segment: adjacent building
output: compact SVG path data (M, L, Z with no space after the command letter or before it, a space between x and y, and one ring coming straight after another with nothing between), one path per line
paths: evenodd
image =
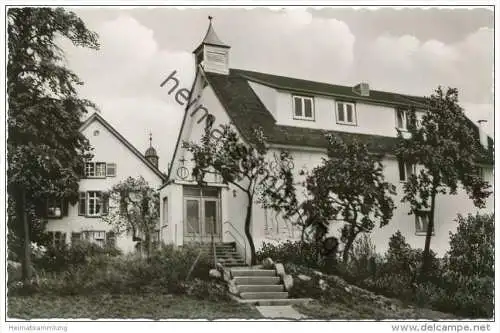
M109 200L103 194L110 190L112 186L129 177L135 178L141 176L154 188L159 188L167 178L158 168L158 155L152 145L150 135L150 146L143 155L99 114L94 112L82 125L80 130L88 139L93 149L93 158L85 164L85 174L79 183L79 199L75 206L64 202L54 201L48 203L47 216L48 222L45 230L50 233L54 245L63 244L70 244L83 239L103 245L108 242L114 243L124 252L131 252L135 250L135 244L131 234L122 234L116 235L112 230L112 226L101 219L109 210ZM161 227L159 223L156 237L158 240Z

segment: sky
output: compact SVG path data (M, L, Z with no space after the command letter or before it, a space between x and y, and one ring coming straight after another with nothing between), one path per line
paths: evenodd
M160 84L174 70L182 87L189 89L194 78L194 60L192 52L202 40L208 27L208 15L214 16L213 24L218 37L230 47L230 67L245 69L351 86L361 82L368 82L371 89L427 96L439 85L459 88L459 102L472 120L487 119L486 131L493 136L493 76L494 22L493 11L483 8L470 9L458 8L427 9L413 8L368 8L355 10L350 8L262 8L254 9L232 8L126 8L72 8L84 21L89 29L99 33L101 47L99 51L77 48L64 40L60 42L66 53L68 65L85 83L79 91L82 97L88 98L97 104L103 117L142 152L149 146L149 132L153 137L153 145L159 153L159 170L166 171L174 149L184 110Z

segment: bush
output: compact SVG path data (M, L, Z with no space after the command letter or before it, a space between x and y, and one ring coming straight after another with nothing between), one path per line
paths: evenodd
M351 250L350 259L347 266L340 265L339 270L340 275L347 275L358 280L363 280L369 277L374 277L377 273L377 271L383 263L383 259L380 255L376 253L376 248L368 234L361 234L363 235L356 239Z
M194 297L201 300L207 300L219 302L220 301L229 301L230 297L228 293L227 286L218 282L212 280L210 281L206 281L198 279L193 280L188 282L183 285L186 291L186 294Z
M48 294L67 295L82 295L107 293L114 294L138 294L147 292L162 293L186 293L185 283L189 272L200 252L194 247L175 248L171 246L164 246L147 259L134 255L115 257L106 255L82 256L76 256L76 260L70 260L71 256L62 256L56 258L63 258L62 262L79 263L68 265L66 269L62 271L51 270L41 271L35 284L28 290L26 286L13 283L9 284L9 294L19 294L36 292ZM201 255L191 273L190 279L208 280L212 261L207 255ZM75 250L76 254L82 253Z
M297 241L293 242L288 240L288 241L280 243L276 245L269 243L264 243L261 249L255 253L258 261L261 261L268 257L277 262L288 263L292 263L298 265L302 265L313 268L320 268L324 265L321 259L320 253L320 249L316 244Z
M121 254L120 250L110 245L107 245L103 247L97 244L86 241L80 241L70 246L68 245L57 247L52 246L47 248L42 255L33 258L34 265L37 269L52 272L67 270L72 265L80 265L85 263L93 257L102 256L117 256Z

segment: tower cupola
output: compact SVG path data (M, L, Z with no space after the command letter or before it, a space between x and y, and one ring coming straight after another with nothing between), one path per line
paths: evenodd
M148 149L146 150L145 154L145 158L150 162L156 167L158 168L158 166L159 158L155 149L153 148L152 143L152 133L150 133L149 137L150 145Z
M196 67L201 65L204 71L228 75L229 71L229 51L230 47L221 41L215 32L212 23L213 17L209 15L209 27L202 42L193 52L195 56Z

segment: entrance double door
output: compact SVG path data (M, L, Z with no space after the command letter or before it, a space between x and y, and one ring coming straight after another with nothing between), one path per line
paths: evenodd
M217 242L221 242L220 196L219 198L219 188L205 188L201 189L196 187L184 187L184 242L197 242L208 243L212 241Z

